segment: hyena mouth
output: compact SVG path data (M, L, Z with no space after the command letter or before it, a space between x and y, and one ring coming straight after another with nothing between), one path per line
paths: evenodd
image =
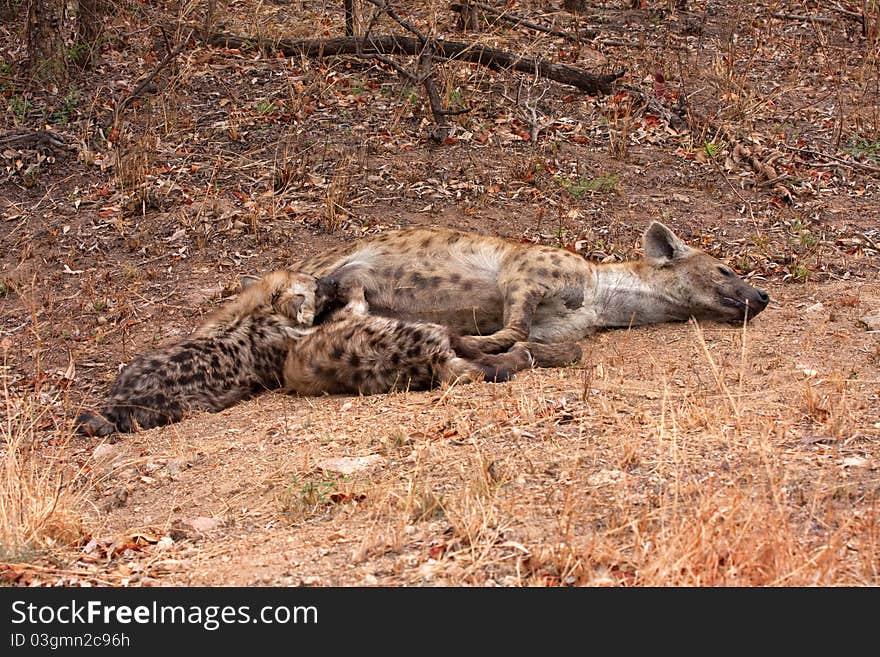
M721 296L721 301L723 305L743 310L747 308L747 303L741 300L731 297Z
M722 305L735 309L738 316L731 321L739 321L743 319L751 320L765 308L767 304L757 301L753 303L747 300L743 300L722 295L721 300Z

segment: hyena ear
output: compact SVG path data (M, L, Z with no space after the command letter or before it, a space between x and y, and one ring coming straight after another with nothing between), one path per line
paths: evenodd
M240 283L241 291L246 289L261 279L259 276L245 274L241 276L239 281Z
M673 231L663 224L654 220L645 231L642 238L645 255L660 264L683 257L693 252L693 249L685 244Z
M283 311L286 316L303 324L304 318L303 308L306 297L301 294L294 294L286 301L286 305Z
M315 323L315 297L304 294L293 294L286 301L282 313L294 321L301 326L310 326Z

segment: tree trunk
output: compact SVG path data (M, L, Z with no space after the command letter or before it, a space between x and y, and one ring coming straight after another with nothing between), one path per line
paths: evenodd
M66 45L71 39L70 29L71 21L67 17L68 3L64 0L30 0L28 11L27 36L30 69L33 75L39 80L61 82L66 79L67 71Z

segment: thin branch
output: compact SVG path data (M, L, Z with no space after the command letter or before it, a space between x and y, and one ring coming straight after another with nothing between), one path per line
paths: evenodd
M593 38L598 35L598 32L593 30L586 30L579 34L573 34L569 32L559 30L535 23L524 17L500 10L481 2L475 2L471 1L470 6L479 8L495 17L495 22L503 22L550 34L556 36L575 42L580 42L585 39ZM465 9L464 5L453 2L450 6L451 10L461 14Z
M880 167L871 166L857 161L848 160L829 154L807 149L790 146L786 144L781 144L782 147L789 151L812 155L818 157L828 159L848 167L876 174L880 174Z
M789 20L811 22L826 24L833 24L835 23L834 19L820 16L793 14L778 12L770 12L772 17L782 20Z
M27 148L43 145L47 145L58 148L69 149L73 148L66 144L62 136L54 132L48 130L32 131L24 129L15 129L4 133L0 134L0 146L19 147Z
M354 36L354 0L344 0L345 26L345 35L349 37Z
M412 73L407 69L390 58L378 53L358 53L358 55L367 58L374 59L385 64L412 83L417 84L421 82L418 76Z
M169 52L157 66L145 77L139 82L129 96L122 100L117 106L114 113L114 124L117 123L121 114L125 109L144 89L155 77L164 68L186 48L195 31L191 29L189 33L173 51Z
M401 18L394 10L389 3L378 0L366 0L366 1L382 10L393 20L410 32L416 35L423 44L427 43L428 38L410 23Z
M823 2L821 4L829 9L836 11L852 19L864 24L864 15L860 12L856 12L845 8L836 2Z

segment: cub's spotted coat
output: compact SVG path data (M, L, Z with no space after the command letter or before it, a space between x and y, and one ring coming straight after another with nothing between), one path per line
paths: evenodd
M263 276L213 315L188 338L141 355L124 368L115 381L100 413L84 412L77 418L77 429L82 434L99 436L155 427L178 421L191 411L219 411L259 391L280 388L301 394L340 393L374 394L399 389L423 389L446 383L483 379L500 382L533 363L529 345L519 343L503 354L488 355L461 343L447 328L436 324L389 319L368 315L362 292L343 309L334 310L340 303L336 281L288 271L275 271ZM567 345L532 345L543 362L564 365L578 349ZM319 325L311 325L323 312L326 316Z
M248 286L236 297L213 314L188 338L138 356L121 371L113 384L100 413L84 412L77 418L77 429L81 434L102 436L117 432L127 432L159 426L178 421L189 411L219 411L262 390L279 388L289 340L307 330L324 307L336 298L337 291L335 281L319 280L310 275L281 270L270 273Z
M535 349L544 364L559 366L567 364L581 352L576 345L530 345L518 343L504 353L490 355L462 344L461 339L444 326L427 322L406 321L369 315L361 291L353 301L312 332L293 340L284 368L284 386L287 391L308 395L323 393L345 393L372 394L404 389L418 390L455 382L465 383L480 379L497 382L506 381L514 372L530 367L533 362L530 346Z

